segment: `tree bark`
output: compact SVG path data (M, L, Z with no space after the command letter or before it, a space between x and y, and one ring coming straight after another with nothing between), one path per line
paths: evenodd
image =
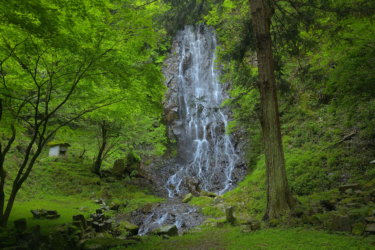
M280 124L279 117L277 91L274 69L272 42L270 31L271 19L273 10L271 6L271 0L249 0L251 8L251 13L253 30L256 41L259 77L259 87L261 100L261 120L263 140L266 162L267 184L267 207L264 219L271 219L280 217L294 207L295 202L289 188L286 175L284 155L283 151Z
M100 125L101 140L101 144L99 148L99 151L93 166L93 173L100 175L100 171L104 156L107 145L107 127L105 122L103 121Z

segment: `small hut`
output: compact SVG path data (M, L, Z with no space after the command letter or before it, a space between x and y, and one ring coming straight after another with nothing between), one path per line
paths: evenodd
M50 142L49 144L48 142L49 150L49 156L53 156L57 157L62 156L66 156L67 154L68 147L70 147L70 145L69 143L61 142Z

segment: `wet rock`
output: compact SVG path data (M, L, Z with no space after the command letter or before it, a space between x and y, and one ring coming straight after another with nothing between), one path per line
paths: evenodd
M178 229L176 225L165 225L161 227L154 230L153 231L152 233L157 235L161 235L176 236L178 235Z
M26 231L27 229L27 222L25 218L20 219L16 220L15 219L14 224L15 228L17 232L21 233Z
M134 224L139 225L138 235L144 235L148 234L157 228L163 225L176 225L180 234L196 226L201 224L204 220L204 216L200 213L200 209L185 203L181 203L177 201L170 200L167 203L151 206L152 209L147 209L147 213L143 209L139 209L131 213L131 215L125 219Z
M195 196L199 196L201 191L199 184L200 184L198 180L194 178L187 178L186 182L187 186L188 189L190 193L191 193Z
M225 209L226 217L226 221L232 225L236 224L236 219L234 215L234 207L232 206L230 207L229 207Z
M184 199L182 201L183 203L187 203L191 201L194 196L190 193L186 194L188 195L185 195Z

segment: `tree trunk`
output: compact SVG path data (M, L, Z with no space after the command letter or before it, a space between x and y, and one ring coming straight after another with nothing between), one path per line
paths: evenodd
M259 85L261 100L261 121L264 147L265 151L267 179L267 210L264 219L269 219L278 218L293 208L295 201L292 196L288 184L286 174L285 165L280 126L278 107L276 82L275 77L271 35L270 34L270 29L272 13L272 9L270 4L271 0L250 0L252 21L254 35L257 43L257 51L259 78Z
M100 175L100 169L103 161L104 155L105 150L107 146L107 127L105 122L102 122L100 125L101 141L101 145L100 145L98 154L95 161L93 165L93 173Z

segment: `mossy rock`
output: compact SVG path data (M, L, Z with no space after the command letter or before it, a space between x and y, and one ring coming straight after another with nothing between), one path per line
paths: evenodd
M160 235L177 236L178 234L178 229L176 225L165 225L161 227L154 230L152 233L156 235Z
M183 203L187 203L191 201L192 200L194 196L190 193L188 193L188 195L187 193L182 201Z
M200 192L200 196L204 196L208 197L213 198L217 197L217 193L216 195L215 193L203 190Z
M137 235L138 234L139 226L138 226L127 221L121 221L119 224L120 229L122 229L130 232L130 234L135 235Z
M113 238L93 238L95 239L90 239L86 241L82 244L82 249L87 250L104 250L113 248L118 247L125 247L137 243L137 241L133 240L125 240Z

